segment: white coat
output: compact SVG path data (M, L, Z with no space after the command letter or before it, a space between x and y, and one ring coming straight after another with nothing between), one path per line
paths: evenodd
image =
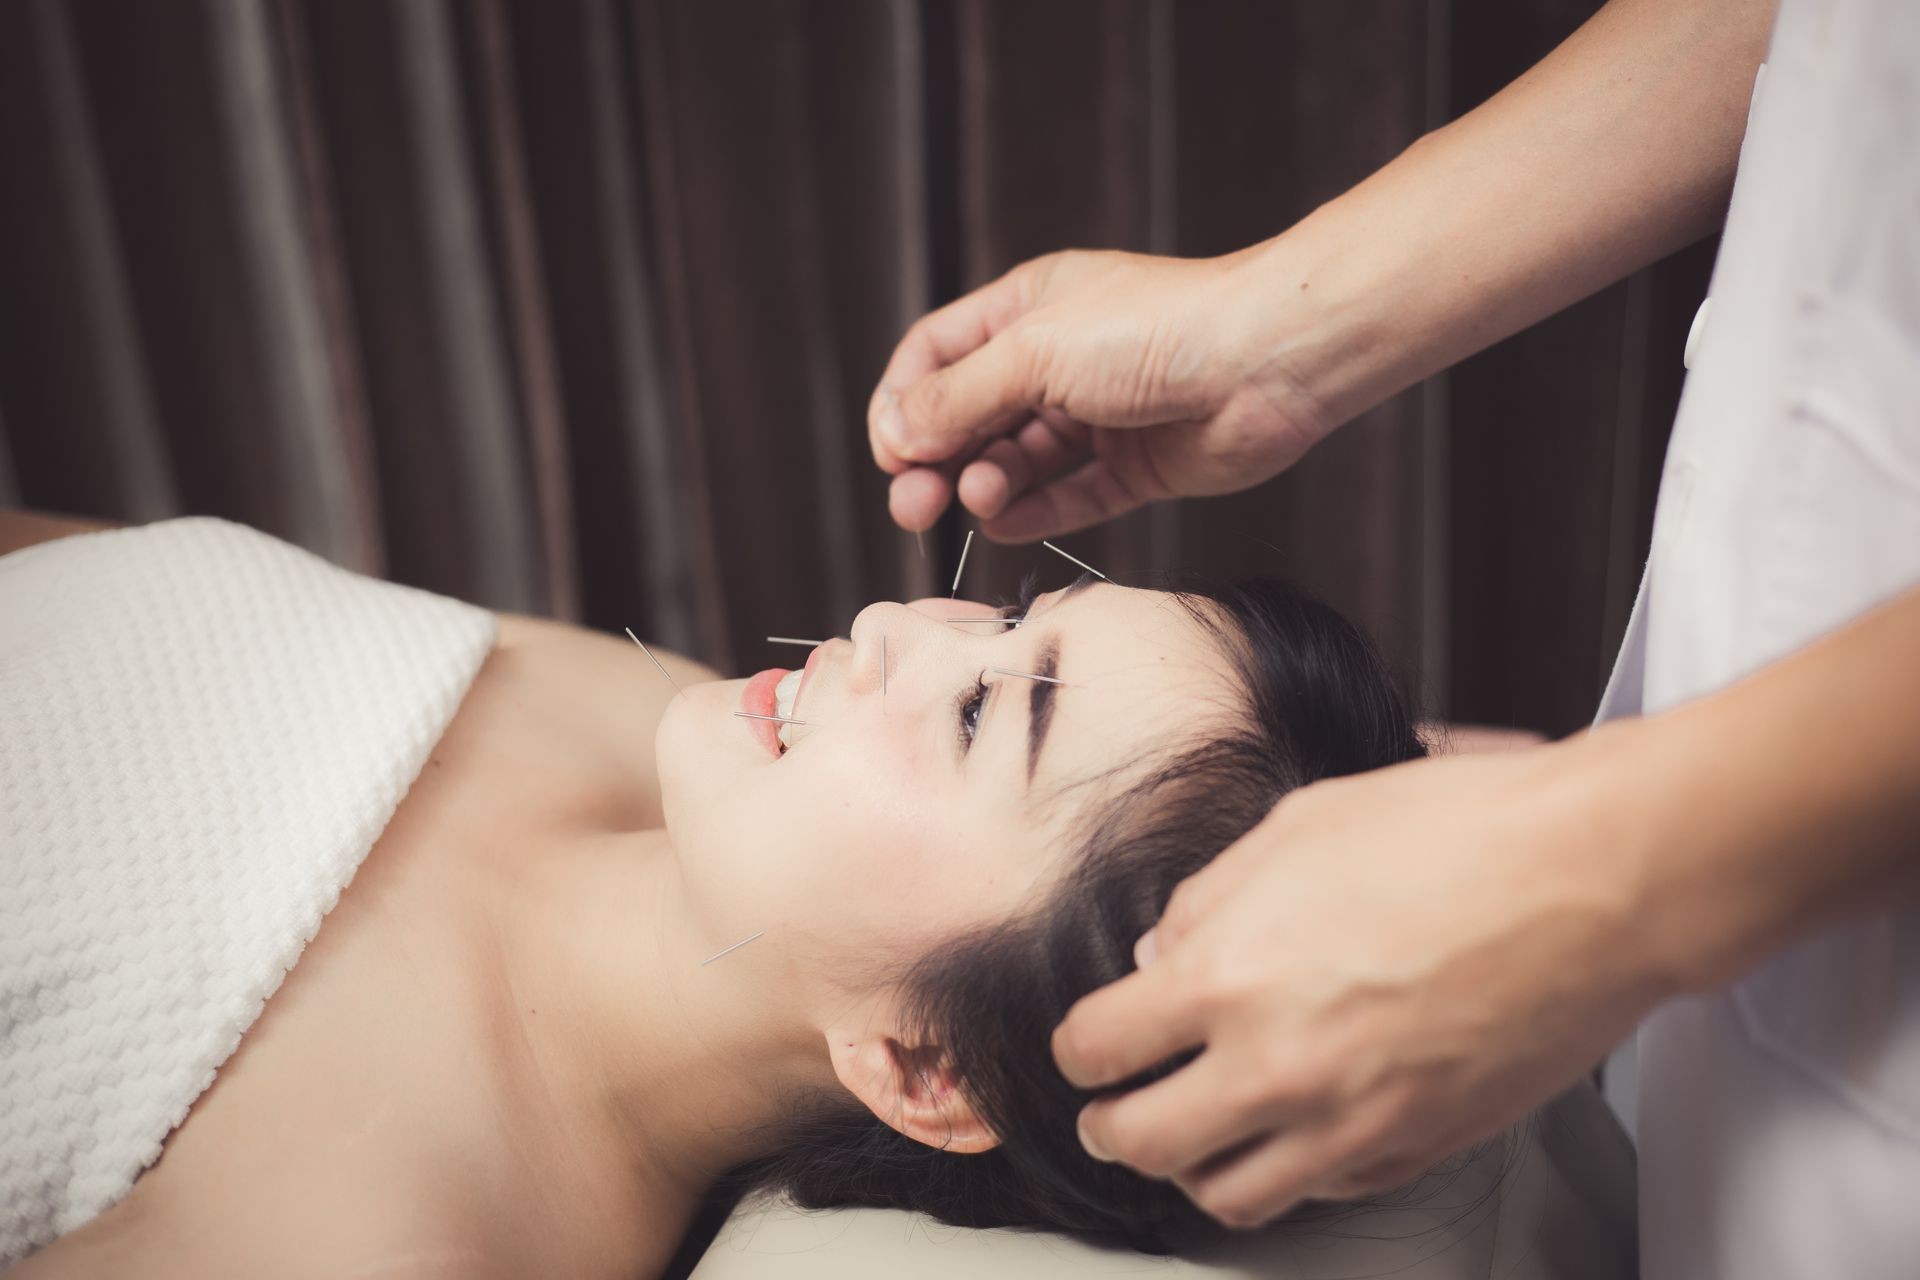
M1920 0L1784 0L1755 95L1711 295L1664 470L1646 575L1600 717L1658 712L1735 681L1920 582ZM1638 1123L1643 1274L1650 1280L1766 1280L1803 1277L1884 1280L1920 1279L1920 915L1909 911L1834 930L1781 953L1724 991L1670 1002L1639 1030Z

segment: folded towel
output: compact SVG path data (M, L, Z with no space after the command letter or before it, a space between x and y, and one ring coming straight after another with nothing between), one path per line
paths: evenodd
M0 557L0 1264L16 1260L98 1214L123 1197L240 1041L379 836L450 721L495 638L493 615L468 605L349 573L273 538L221 520L190 519L67 538Z

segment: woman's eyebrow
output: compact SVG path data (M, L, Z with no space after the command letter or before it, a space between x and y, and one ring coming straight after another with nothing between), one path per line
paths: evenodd
M1035 673L1046 679L1029 682L1029 708L1027 782L1031 786L1050 725L1056 697L1061 686L1057 684L1061 643L1057 634L1047 637L1040 649Z
M1101 580L1090 572L1082 572L1075 580L1059 591L1049 607L1056 607Z
M1027 784L1031 786L1050 725L1056 694L1062 683L1058 680L1060 641L1056 632L1043 640L1037 653L1034 674L1045 678L1027 681L1029 688L1028 745ZM1028 611L1028 616L1034 616L1062 606L1072 597L1100 581L1095 575L1083 572L1079 577L1056 593L1042 605ZM1002 699L994 698L995 705Z

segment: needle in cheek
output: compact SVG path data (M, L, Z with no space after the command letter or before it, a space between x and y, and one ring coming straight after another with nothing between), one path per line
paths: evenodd
M679 692L679 686L661 662L645 644L635 634L629 626L625 632L652 662L666 680Z
M701 962L700 967L704 967L764 935L765 930L760 930L747 937L725 948L721 951Z

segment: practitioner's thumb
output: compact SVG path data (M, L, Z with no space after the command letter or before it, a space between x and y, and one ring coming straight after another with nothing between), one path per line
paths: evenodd
M942 462L968 450L971 445L1022 424L1041 403L1041 389L1025 354L1026 344L1017 327L1004 332L954 363L930 374L906 388L884 412L881 436L901 460L922 464Z

